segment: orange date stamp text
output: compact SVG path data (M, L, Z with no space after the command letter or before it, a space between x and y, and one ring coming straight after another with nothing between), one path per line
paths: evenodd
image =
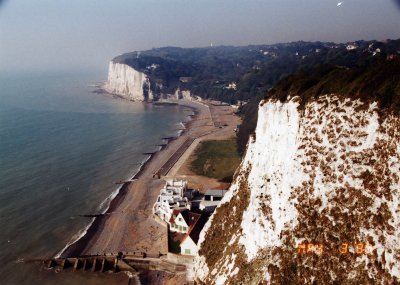
M333 247L330 247L330 250L326 250L326 245L319 243L305 242L297 244L296 250L298 254L317 254L319 255L325 253L334 254L334 253L342 255L351 254L355 254L359 255L366 254L371 254L372 250L372 246L368 243L362 242L355 242L351 243L345 242Z

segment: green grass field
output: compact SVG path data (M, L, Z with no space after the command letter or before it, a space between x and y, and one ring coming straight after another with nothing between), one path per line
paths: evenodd
M195 153L196 158L191 165L191 169L195 174L230 182L235 171L242 159L238 153L235 140L214 140L212 141L207 141L203 142L196 148Z

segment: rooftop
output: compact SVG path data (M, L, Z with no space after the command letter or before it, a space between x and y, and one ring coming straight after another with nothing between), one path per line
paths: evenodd
M199 219L201 215L193 212L191 212L187 209L174 209L169 222L171 223L175 223L174 222L175 217L179 215L179 213L181 214L189 228L196 224Z
M203 213L203 215L195 214L199 216L198 217L194 224L191 227L190 225L189 231L186 235L182 240L183 243L187 237L190 236L190 237L197 245L199 238L200 234L202 230L208 219L207 218Z
M223 197L226 193L229 190L215 189L211 189L207 190L205 194L206 196Z

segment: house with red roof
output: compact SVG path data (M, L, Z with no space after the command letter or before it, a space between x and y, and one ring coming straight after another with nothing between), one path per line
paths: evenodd
M201 215L193 212L191 212L187 209L174 209L171 216L170 220L168 221L170 226L170 231L175 232L183 233L187 233L191 227L196 224Z
M189 230L183 238L180 244L181 252L182 255L196 255L198 251L198 243L200 234L204 226L207 221L207 217L205 215L195 214L199 217L198 218L193 220L193 222L189 228Z

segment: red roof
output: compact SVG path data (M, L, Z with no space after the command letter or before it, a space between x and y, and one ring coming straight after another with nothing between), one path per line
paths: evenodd
M197 213L190 213L196 215L197 217L192 224L191 224L188 232L182 240L181 243L183 243L184 242L186 238L190 236L190 237L196 245L197 244L199 237L200 234L204 226L208 219L207 218L205 215L195 214Z
M181 213L183 217L184 218L186 223L189 227L189 231L190 231L192 227L196 224L199 219L201 215L196 213L190 212L188 213Z
M174 222L175 217L179 215L179 213L187 211L189 211L189 210L185 208L180 208L182 209L174 209L172 213L171 217L169 221L172 225Z

